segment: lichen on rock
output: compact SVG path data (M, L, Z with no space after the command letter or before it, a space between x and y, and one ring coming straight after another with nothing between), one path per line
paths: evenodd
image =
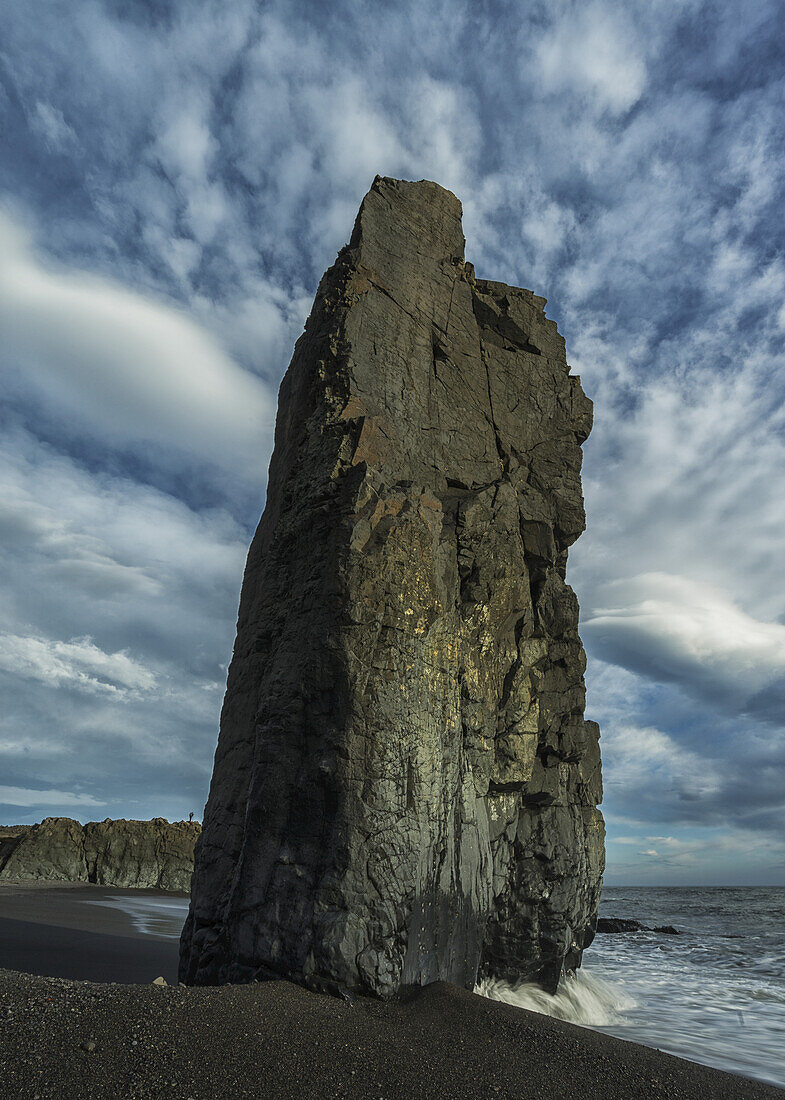
M460 202L435 183L377 179L362 204L350 242L325 274L281 388L266 507L249 553L205 824L197 851L190 912L181 943L181 978L197 984L282 976L319 988L341 987L386 996L442 978L472 988L479 975L535 980L553 990L564 966L575 967L593 933L604 861L598 728L583 717L585 656L578 635L578 602L565 577L568 548L585 527L580 478L581 446L591 428L591 404L567 365L563 340L544 312L545 300L529 291L477 278L464 257Z

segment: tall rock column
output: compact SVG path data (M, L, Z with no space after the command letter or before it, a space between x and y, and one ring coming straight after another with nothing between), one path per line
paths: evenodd
M320 988L341 987L386 996L443 978L472 988L479 974L536 980L553 990L563 966L577 966L596 919L603 859L598 727L583 720L585 658L577 632L578 602L565 580L567 549L585 527L580 478L581 446L591 427L591 404L567 366L563 340L544 312L545 300L528 291L478 279L464 260L460 202L435 183L377 179L363 201L350 242L324 276L281 388L266 507L249 553L213 775L181 948L181 979L206 984L282 976Z

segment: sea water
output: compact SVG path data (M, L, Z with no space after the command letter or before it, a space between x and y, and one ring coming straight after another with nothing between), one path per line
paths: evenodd
M647 925L674 925L680 936L652 933L599 934L584 955L583 968L573 977L563 979L554 997L526 984L515 989L502 982L485 983L478 991L487 996L660 1049L682 1057L785 1087L785 888L605 888L600 916L633 919Z
M636 920L647 925L674 925L681 934L633 933L599 934L584 955L583 966L574 976L564 979L553 997L532 984L514 988L503 982L485 982L476 990L486 996L653 1047L688 1059L785 1086L785 888L604 888L601 916ZM140 933L177 938L188 911L187 897L125 894L109 895L94 903L123 909Z

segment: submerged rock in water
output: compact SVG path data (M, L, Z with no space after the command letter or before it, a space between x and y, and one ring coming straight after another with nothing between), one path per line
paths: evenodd
M600 934L606 934L636 932L640 931L674 935L680 934L676 928L670 925L651 927L633 919L611 918L598 918L596 932Z
M0 881L89 882L111 887L153 889L184 893L190 889L194 848L200 829L199 824L182 821L171 823L162 818L145 821L108 819L83 825L70 818L47 818L38 825L20 828L16 835L6 835L0 857Z
M585 527L580 478L581 446L591 427L591 405L566 363L564 342L544 312L545 300L528 291L477 278L464 257L460 202L438 185L377 178L362 204L350 243L326 273L281 388L267 503L248 558L204 831L197 849L191 908L181 942L181 979L194 984L283 976L314 986L392 995L409 986L446 980L472 988L479 974L556 986L562 967L576 967L593 932L604 861L598 726L583 719L585 656L577 632L578 602L565 580L567 549Z

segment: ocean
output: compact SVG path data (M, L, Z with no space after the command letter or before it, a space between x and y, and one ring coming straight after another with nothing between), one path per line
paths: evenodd
M565 979L553 998L531 985L514 989L501 983L486 983L481 991L487 996L548 1014L701 1063L785 1087L785 888L635 888L605 887L599 915L636 920L647 925L673 925L682 933L677 936L652 933L599 934L585 953L581 970L572 978Z
M514 989L502 982L484 983L478 993L653 1047L681 1057L785 1087L785 888L633 888L605 887L600 916L633 919L648 925L674 925L681 935L646 933L599 934L584 955L583 968L573 977L564 979L555 997L527 984ZM123 909L140 932L177 938L187 910L187 899L120 895L99 902Z

